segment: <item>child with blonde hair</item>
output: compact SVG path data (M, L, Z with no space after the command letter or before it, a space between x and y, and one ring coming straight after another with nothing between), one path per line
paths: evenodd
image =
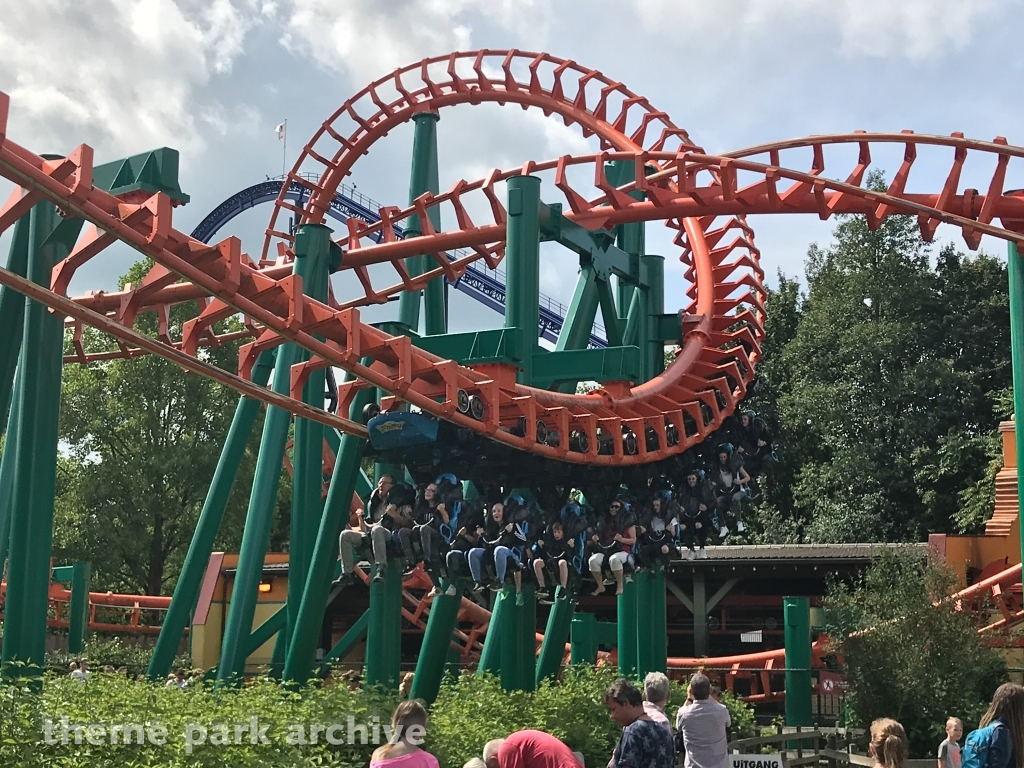
M957 717L948 717L945 728L946 738L939 746L937 757L937 768L961 768L961 750L958 742L963 734L963 722Z

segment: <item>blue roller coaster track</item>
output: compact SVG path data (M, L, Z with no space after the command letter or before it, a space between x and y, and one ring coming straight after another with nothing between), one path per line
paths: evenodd
M275 201L284 182L282 177L255 184L234 194L214 209L190 234L201 242L209 242L220 229L243 212L264 203ZM491 270L482 265L468 265L463 276L450 285L488 308L505 315L505 276L502 270ZM328 215L341 223L352 216L368 223L379 222L378 210L382 206L353 189L342 184L328 209ZM568 308L558 301L542 293L540 299L539 336L551 342L555 342L566 318ZM291 182L285 197L301 206L309 191L298 182ZM605 329L596 323L590 338L590 347L604 347L608 344L602 335ZM467 252L460 250L447 254L451 260L464 256ZM401 237L402 229L395 227L396 234Z

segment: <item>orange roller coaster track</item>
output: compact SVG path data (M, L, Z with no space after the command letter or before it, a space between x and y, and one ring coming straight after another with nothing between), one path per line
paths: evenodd
M217 342L211 323L241 312L255 340L243 348L240 369L244 375L260 350L290 339L311 352L314 360L294 369L291 411L301 407L296 396L311 368L330 364L352 373L357 379L339 387L344 409L359 388L374 386L433 415L525 451L576 463L618 466L651 462L681 452L711 433L744 395L760 353L764 316L762 274L747 215L762 213L864 214L873 227L888 215L916 215L924 238L930 239L940 221L958 226L972 249L983 234L1024 243L1024 196L1003 191L1009 161L1024 154L1000 138L990 142L906 133L817 136L718 155L708 155L643 98L597 72L548 55L510 51L478 51L425 60L376 81L340 107L308 143L286 180L306 185L310 193L303 207L279 198L258 261L244 256L237 238L206 246L173 228L171 199L161 193L142 200L121 200L91 185L92 150L83 144L63 159L45 160L7 138L8 98L0 95L0 174L19 186L0 211L1 232L37 201L46 200L93 225L54 272L50 288L33 296L84 323L98 325L123 342L122 354L138 354L130 329L138 312L156 311L164 318L171 303L200 299L202 311L177 340L164 333L148 349L170 357L195 357L198 345ZM626 223L661 219L675 234L685 272L687 302L680 313L678 358L659 376L643 383L611 382L585 396L516 385L512 371L460 365L417 348L408 337L394 336L361 322L358 309L441 276L454 279L476 259L495 267L503 257L506 211L494 189L499 182L521 173L542 176L561 198L568 219L591 231ZM339 243L343 251L342 269L355 270L363 295L318 302L303 295L299 278L290 274L290 238L277 223L285 210L302 222L319 223L339 183L377 140L418 113L487 102L543 110L599 139L601 152L525 164L470 183L461 181L440 195L425 194L406 208L382 207L377 225L351 221ZM77 268L120 239L157 262L141 284L119 293L86 295L72 299L81 309L74 314L60 300ZM929 194L907 192L908 179L919 150L951 151L953 161L941 191ZM874 147L901 144L904 160L884 193L862 187ZM996 164L986 191L960 190L960 174L969 155L988 158ZM858 148L857 162L844 176L826 178L826 153L849 145ZM536 440L537 422L565 436L575 430L587 436L586 450L572 450L567 439L553 446ZM653 450L641 439L635 455L624 452L618 426L654 434ZM456 409L459 390L478 396L486 407L480 421ZM409 275L401 260L426 251L439 266L418 276ZM393 227L416 213L425 231L421 237L398 239ZM612 161L633 166L632 180L613 187L604 168ZM397 276L393 285L374 286L367 268L373 264L389 264ZM455 228L433 232L425 212L438 206ZM615 439L610 453L598 453L597 430L609 430ZM801 171L786 163L792 155L811 154L810 168ZM361 433L361 425L332 418L341 431ZM445 252L458 247L470 250L451 262ZM237 386L228 372L203 371ZM484 220L474 223L468 211L489 211ZM299 170L308 165L318 171L317 182ZM525 416L526 432L510 430ZM678 443L666 438L670 428L679 435Z

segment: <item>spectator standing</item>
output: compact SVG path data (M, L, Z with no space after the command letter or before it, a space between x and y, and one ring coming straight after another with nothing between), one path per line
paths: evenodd
M903 726L898 722L889 718L876 719L871 725L870 730L869 757L873 759L874 768L904 768L908 756L909 744Z
M675 752L673 739L669 731L651 719L645 712L640 692L628 681L619 679L605 691L604 702L612 719L624 728L614 752L609 768L675 768Z
M686 752L685 768L728 768L729 764L727 734L731 719L726 707L710 698L711 686L709 678L701 673L696 673L690 679L688 696L694 700L679 709L676 719L676 730L682 733Z
M1024 687L1013 683L1004 683L997 688L987 710L980 720L978 729L967 736L962 754L962 764L967 768L1024 768Z
M667 703L670 695L670 683L666 675L660 672L651 672L644 678L644 711L651 720L663 726L671 736L672 726L664 711L664 707Z
M946 738L939 746L937 757L937 768L961 768L961 750L958 742L963 732L963 725L961 719L954 717L947 718L945 730Z
M427 714L423 703L418 700L410 700L399 703L392 716L391 727L394 735L389 743L376 749L371 757L370 768L439 768L438 760L419 746L425 738L427 721Z
M544 732L535 730L523 730L512 734L506 738L489 741L484 747L483 761L487 768L580 768L580 764L569 747L553 736Z

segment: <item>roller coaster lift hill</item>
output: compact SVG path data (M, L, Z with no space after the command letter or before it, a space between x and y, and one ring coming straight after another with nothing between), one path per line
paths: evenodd
M378 470L426 481L448 471L481 487L528 488L557 503L574 487L597 497L618 487L645 488L659 474L678 472L734 411L753 381L765 330L763 274L748 217L755 214L863 214L872 228L889 215L914 215L927 241L941 222L957 227L971 249L985 234L1008 241L1018 466L1024 462L1024 305L1024 281L1016 249L1024 240L1024 193L1003 190L1010 160L1020 164L1024 149L1005 142L902 133L848 133L776 142L723 154L708 154L649 101L595 70L543 53L485 50L424 59L369 84L327 118L286 175L251 198L277 196L262 246L250 257L236 237L208 243L231 211L218 209L190 236L173 227L174 207L188 201L177 185L177 152L165 149L96 167L86 144L61 157L35 154L8 137L9 98L0 93L0 175L17 186L0 210L0 232L13 229L10 256L0 275L0 412L10 412L0 472L0 562L8 558L2 660L42 669L47 614L61 366L155 353L237 390L241 397L150 663L151 678L165 676L196 602L225 504L262 403L267 409L215 678L218 687L237 682L258 639L276 635L272 671L291 685L314 676L318 641L336 567L337 542L368 451L378 459ZM439 190L436 135L451 107L485 103L539 110L595 139L597 152L534 161ZM537 654L533 589L525 584L519 602L506 589L497 596L480 653L479 670L499 673L505 688L530 689L563 663L575 604L555 599ZM665 575L656 567L640 572L618 601L617 651L624 673L665 668ZM408 205L376 207L338 191L358 159L391 131L411 121L414 135ZM364 681L397 688L403 593L400 568L388 568L385 579L370 582ZM287 603L273 627L252 627L279 481L294 418ZM412 693L434 699L460 613L470 610L458 587L432 598ZM140 284L68 297L75 271L119 240L153 260ZM788 720L809 718L811 645L806 600L786 601ZM556 242L579 256L579 277L569 307L557 310L539 294L540 242ZM462 333L447 332L446 284L504 311L503 328ZM645 250L645 224L656 219L668 227L684 272L684 306L664 308L664 258ZM952 159L939 190L907 191L918 151ZM902 147L902 161L884 192L862 187L873 155ZM242 339L237 372L216 369L199 348ZM968 159L995 166L986 190L961 189L960 178ZM169 307L197 300L200 311L177 335L169 332ZM359 312L398 296L398 319L372 325ZM85 349L83 327L92 325L117 341L111 352ZM346 372L336 389L336 410L325 408L324 387L332 367ZM133 329L139 313L157 314L156 338ZM243 329L224 331L223 320L242 317ZM578 394L579 382L597 382L598 389ZM665 368L665 347L678 348Z

